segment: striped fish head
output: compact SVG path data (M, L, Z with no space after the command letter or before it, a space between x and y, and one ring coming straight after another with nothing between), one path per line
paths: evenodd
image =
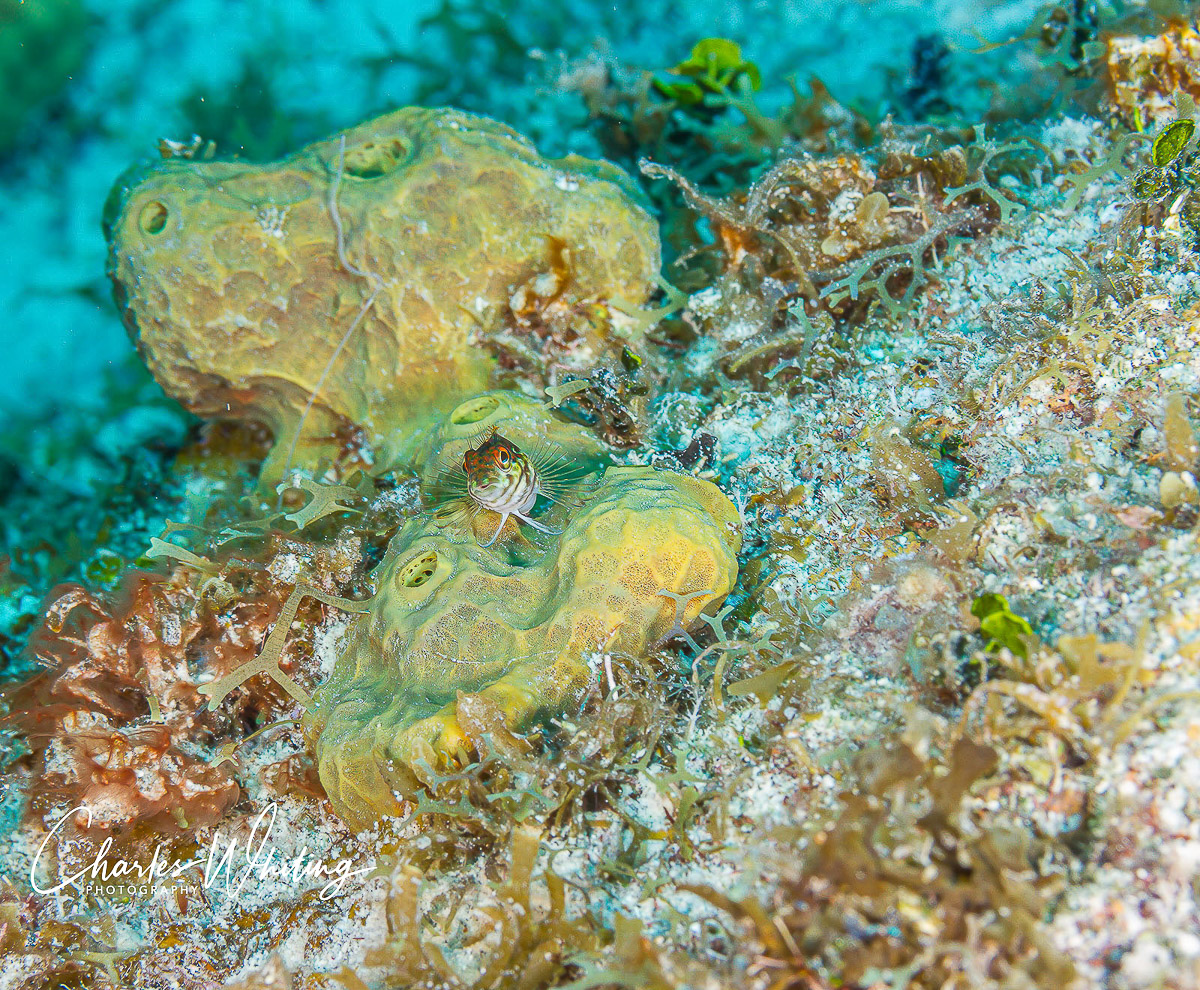
M538 488L538 474L528 456L515 444L496 433L492 433L477 447L467 450L464 456L463 467L467 482L468 497L484 508L501 512L527 512L536 500Z

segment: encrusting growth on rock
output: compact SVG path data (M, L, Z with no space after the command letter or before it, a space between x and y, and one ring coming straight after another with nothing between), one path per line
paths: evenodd
M523 379L543 388L563 371L617 362L624 347L642 350L642 327L611 304L642 305L657 285L660 252L656 227L627 176L608 163L575 157L543 160L526 140L504 125L454 110L409 108L392 112L273 164L172 159L130 172L116 184L105 212L110 275L128 330L162 387L198 415L266 423L276 438L263 480L275 483L289 462L311 468L321 457L382 467L409 458L421 429L490 384Z
M329 679L320 687L305 724L315 750L323 785L340 816L361 824L402 809L396 797L412 796L444 764L465 761L479 744L472 736L473 710L486 711L498 731L527 731L540 719L572 711L593 679L588 659L603 655L638 656L678 628L689 628L708 606L720 603L734 586L741 539L735 509L714 485L688 476L649 468L609 468L582 506L560 506L563 531L519 533L492 546L430 514L407 522L392 541L374 576L377 591L366 614L355 621ZM550 432L567 456L590 461L595 445L580 427L557 424L538 402L493 393L467 402L443 424L427 461L432 466L492 428L522 445ZM682 615L672 597L686 595Z

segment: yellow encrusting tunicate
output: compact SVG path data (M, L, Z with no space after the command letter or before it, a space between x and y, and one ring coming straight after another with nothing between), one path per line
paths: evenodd
M272 485L292 466L307 467L365 449L355 463L384 467L406 461L424 428L502 375L544 387L565 369L583 371L643 346L643 328L617 330L610 303L642 305L655 288L661 262L657 227L630 179L615 165L581 158L543 159L526 139L505 125L454 109L399 109L270 164L175 158L129 173L117 183L105 212L110 274L128 330L162 388L200 416L266 423L276 439L263 479ZM544 299L535 290L552 282L555 290Z
M304 725L314 747L322 783L340 816L362 825L401 810L401 802L442 766L467 757L481 745L471 711L488 710L507 731L525 731L540 719L576 712L594 677L587 662L592 655L638 656L724 599L736 582L741 535L735 508L713 484L690 476L644 467L610 467L580 505L555 506L555 532L521 531L486 547L471 532L445 524L432 512L407 521L374 574L375 596L353 625L330 677L317 691ZM430 470L470 441L459 435L495 426L520 445L550 434L569 457L594 458L596 445L581 428L559 423L538 402L494 393L474 401L483 414L472 424L455 424L453 412L438 432L427 462Z

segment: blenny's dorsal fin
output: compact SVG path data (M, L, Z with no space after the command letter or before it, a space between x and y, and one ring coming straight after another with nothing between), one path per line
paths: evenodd
M468 442L468 450L476 451L493 438L498 432L498 427L495 423L477 432Z

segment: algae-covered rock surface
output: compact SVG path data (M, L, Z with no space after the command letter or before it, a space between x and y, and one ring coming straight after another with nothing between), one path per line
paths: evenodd
M0 990L48 987L537 988L1200 988L1200 176L1195 10L1175 4L870 4L772 5L649 5L637 15L578 0L541 13L503 0L455 0L403 37L400 21L356 33L357 6L298 3L237 72L190 57L205 5L175 0L125 13L93 9L86 79L103 78L121 25L148 70L161 31L176 38L182 119L145 94L108 89L109 121L159 113L163 132L118 156L112 126L88 122L79 85L55 97L46 142L91 175L98 145L110 155L82 297L96 305L106 249L114 303L97 312L135 344L89 400L17 408L0 427L0 657ZM10 168L18 188L35 188L34 150Z

